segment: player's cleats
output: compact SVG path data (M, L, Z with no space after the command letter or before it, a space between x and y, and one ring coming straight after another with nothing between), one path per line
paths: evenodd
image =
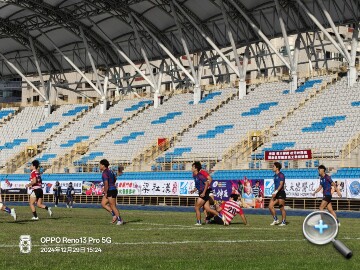
M69 205L67 205L67 208L69 208Z
M31 221L32 220L39 220L39 218L37 217L32 217Z
M337 223L340 228L340 223L338 219L337 218Z
M274 225L278 225L279 224L279 220L275 220L269 225L273 226Z
M195 226L201 226L203 224L199 223L195 223Z
M222 220L224 225L226 226L229 225L226 220L226 219L225 215L223 215L219 214L219 216Z
M14 218L14 221L18 220L17 219L17 217L15 209L13 209L15 208L11 209L10 215Z
M51 217L53 213L52 214L51 207L49 207L48 210L49 216Z
M123 225L124 224L123 220L118 220L120 221L117 221L116 225Z
M286 222L281 222L282 223L278 225L280 226L286 226Z

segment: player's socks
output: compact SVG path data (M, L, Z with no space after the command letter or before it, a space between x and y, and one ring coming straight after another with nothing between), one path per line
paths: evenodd
M114 211L111 211L111 214L114 218L115 214Z
M282 220L282 223L286 224L286 220Z
M46 205L44 209L47 210L48 210L48 207Z
M33 215L36 219L37 218L37 214L35 210L33 213Z
M7 207L5 207L4 211L9 214L11 213L11 209Z
M274 216L273 217L274 221L277 221L278 219L276 215Z
M201 224L201 220L197 220L197 224Z

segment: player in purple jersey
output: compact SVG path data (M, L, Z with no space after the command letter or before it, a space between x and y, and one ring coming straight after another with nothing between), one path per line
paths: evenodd
M285 178L284 174L280 171L282 167L280 162L275 162L273 166L274 178L274 191L272 194L272 199L270 200L269 207L270 212L273 217L273 222L269 225L275 225L279 224L279 221L276 215L276 212L274 207L278 204L280 210L282 214L282 221L280 225L278 226L286 226L286 217L285 204L286 194L284 188L285 182Z
M320 178L320 185L317 190L313 193L313 197L318 192L322 190L323 190L323 198L319 208L319 210L324 210L326 207L328 210L334 217L337 221L340 226L340 223L332 206L332 201L331 203L332 197L331 188L334 187L339 197L343 196L342 195L340 191L336 185L328 174L326 174L326 168L323 164L318 167L318 170Z
M215 216L219 216L220 219L223 219L222 215L215 210L210 208L210 204L209 202L211 189L211 185L212 179L208 172L202 169L202 165L198 160L192 164L192 168L193 176L195 183L195 187L190 193L192 194L198 191L198 196L197 200L195 204L196 220L197 218L196 224L197 226L201 225L201 214L200 209L202 206L206 210L207 214L211 213Z
M118 222L116 224L116 225L120 225L124 224L124 223L116 206L116 200L118 192L117 190L116 183L116 177L113 171L108 168L109 166L109 161L105 159L104 159L100 161L100 169L102 172L102 178L104 186L104 195L101 203L102 207L112 214L113 218L112 223Z

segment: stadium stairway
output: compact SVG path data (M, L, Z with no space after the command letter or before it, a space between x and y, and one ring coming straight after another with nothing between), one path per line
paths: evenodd
M213 168L209 168L213 170L230 169L246 169L249 165L247 160L253 151L262 146L265 142L270 140L270 138L276 134L276 130L279 125L284 122L296 113L310 101L316 98L318 94L327 89L329 85L333 84L337 79L337 75L335 75L326 81L322 82L318 88L310 88L315 84L307 84L310 89L307 89L308 95L297 104L293 107L288 110L280 119L276 119L274 123L263 130L254 134L249 134L224 153L221 160L216 163ZM301 91L303 92L303 86L301 86L297 89L302 89ZM257 137L257 140L254 140L253 136Z
M345 146L344 146L342 152L341 150L342 156L342 160L343 164L341 164L341 166L354 167L358 167L360 163L360 132L355 135L355 136L351 138Z
M237 97L237 93L232 93L232 94L225 96L224 99L207 111L205 114L201 115L186 127L181 130L179 130L177 134L173 136L163 145L159 146L157 142L152 145L146 149L132 160L131 166L128 166L127 170L138 171L136 170L149 171L151 168L151 164L150 166L149 161L154 162L155 159L171 147L175 146L181 139L181 135L182 136L214 113L227 104L232 100ZM207 94L202 100L203 103L213 98L212 93Z

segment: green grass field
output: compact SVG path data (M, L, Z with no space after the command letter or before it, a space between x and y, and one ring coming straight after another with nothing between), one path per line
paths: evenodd
M194 213L142 211L122 211L122 215L127 223L121 227L110 224L111 216L101 209L72 209L54 208L55 216L49 219L45 210L38 210L40 221L30 221L31 215L28 207L16 207L18 214L18 220L15 224L7 214L1 212L0 221L1 235L0 254L0 269L139 269L348 269L360 269L360 219L342 219L338 238L353 250L354 256L348 260L335 250L332 245L316 246L304 240L302 232L303 217L288 217L288 227L269 226L272 217L257 215L247 215L250 226L241 225L241 219L237 216L231 226L207 225L195 227ZM111 243L73 245L69 244L44 244L40 242L45 237L78 238L85 237L87 241L91 237L108 241L111 237ZM33 248L31 254L21 254L19 248L19 236L31 235ZM71 248L74 253L66 253L61 250ZM78 253L82 247L86 253ZM61 252L54 252L58 246Z

